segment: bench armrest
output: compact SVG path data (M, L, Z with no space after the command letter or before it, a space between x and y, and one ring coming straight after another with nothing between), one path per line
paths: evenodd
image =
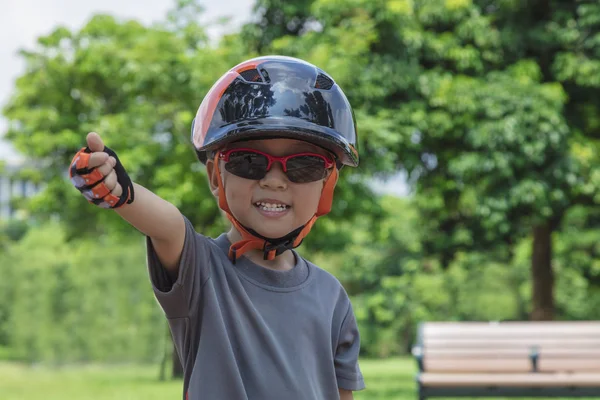
M539 348L536 346L532 346L530 350L529 359L530 357L532 368L532 372L539 372L538 366L539 356Z
M418 345L417 345L412 348L412 354L415 358L420 372L424 372L423 357L423 350L422 346Z

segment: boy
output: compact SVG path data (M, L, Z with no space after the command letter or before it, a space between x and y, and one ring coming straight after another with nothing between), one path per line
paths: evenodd
M365 388L358 363L359 333L348 296L336 278L302 258L294 250L308 233L317 218L329 212L339 169L344 165L357 166L356 136L353 112L343 92L325 72L306 62L290 57L268 56L246 61L233 68L215 83L202 102L192 126L192 140L200 161L206 165L210 188L232 225L230 231L214 239L196 233L191 223L171 204L131 181L115 153L105 146L97 134L91 132L87 138L88 147L74 157L70 171L72 182L88 200L102 207L113 208L127 221L147 236L148 266L155 295L167 317L184 371L184 400L258 400L353 399L352 391Z

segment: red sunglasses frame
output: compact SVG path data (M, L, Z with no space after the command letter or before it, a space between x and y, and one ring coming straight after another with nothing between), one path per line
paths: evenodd
M230 149L224 152L219 152L219 158L228 163L230 154L234 152L248 152L257 154L265 156L268 160L268 163L266 171L270 170L274 162L279 162L282 166L284 172L287 172L287 161L291 158L301 156L311 156L320 158L324 160L325 164L325 169L329 169L335 165L334 161L321 154L309 152L298 153L280 157L271 155L258 150L247 148L233 148L235 149Z

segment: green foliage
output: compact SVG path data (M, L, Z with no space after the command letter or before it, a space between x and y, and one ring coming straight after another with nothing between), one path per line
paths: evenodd
M6 237L7 240L14 241L18 241L23 237L30 227L30 225L25 221L18 219L12 219L0 222L0 237Z
M55 223L30 230L21 241L11 246L1 257L4 278L0 283L0 308L5 314L0 316L0 343L9 345L15 358L29 362L40 361L57 362L80 361L158 361L165 338L165 321L153 297L145 266L144 250L141 238L119 239L100 237L93 241L89 240L66 242L64 229Z
M242 35L245 39L244 44L246 48L262 53L269 44L276 38L286 35L297 35L302 33L306 28L307 23L311 22L310 7L314 0L295 0L291 1L275 0L257 0L254 5L255 23L246 25L243 30Z
M423 228L415 205L406 199L384 198L385 209L389 216L380 230L384 236L376 242L377 246L370 245L371 237L354 235L352 251L334 264L344 267L336 272L353 296L353 303L363 338L362 351L369 356L384 357L407 352L413 342L417 324L422 321L435 320L495 320L522 319L526 317L524 309L529 298L520 293L529 282L527 258L513 260L510 268L494 260L493 254L479 253L462 253L444 270L439 261L423 254L422 242Z
M558 309L561 315L576 319L600 319L600 228L600 214L597 208L591 209L579 206L570 210L563 221L562 232L556 236L556 261L555 266L559 279L556 292Z

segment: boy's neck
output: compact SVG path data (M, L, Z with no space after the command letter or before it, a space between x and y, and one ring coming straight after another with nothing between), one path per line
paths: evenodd
M288 250L271 260L264 260L263 251L254 249L246 252L244 256L254 263L263 267L270 269L283 271L293 269L296 263L295 257L292 251ZM233 226L227 234L228 239L232 244L242 240L242 236Z

